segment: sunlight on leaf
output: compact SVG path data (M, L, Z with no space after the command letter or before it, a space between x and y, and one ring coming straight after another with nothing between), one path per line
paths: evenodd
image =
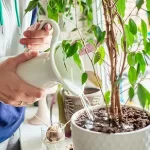
M126 0L117 0L116 7L117 5L117 9L120 15L123 17L125 16L126 2Z
M129 69L128 74L128 78L131 85L134 85L135 84L137 80L137 75L136 70L132 65Z
M98 48L98 52L99 51L101 56L99 62L100 65L103 64L105 57L105 50L103 46L101 46Z
M147 30L147 26L144 20L141 20L141 31L144 38L145 40L147 37L148 31Z
M106 104L107 105L109 105L110 101L110 97L111 93L110 91L107 91L104 96Z
M79 67L81 70L81 60L79 54L77 54L77 53L73 55L73 58L75 62Z
M100 60L101 56L100 52L99 51L95 53L94 60L94 64L95 64Z
M146 7L149 12L150 10L150 0L146 0Z
M127 61L130 66L134 66L136 64L135 57L135 52L129 52L127 57Z

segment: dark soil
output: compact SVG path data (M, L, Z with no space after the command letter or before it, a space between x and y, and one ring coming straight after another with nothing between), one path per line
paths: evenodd
M85 96L86 94L90 94L95 93L99 91L99 89L95 88L85 88L84 91Z
M118 118L114 121L111 119L109 119L108 114L105 108L94 110L95 118L95 120L94 121L90 121L87 116L85 112L77 118L76 123L78 126L83 128L86 129L97 132L110 133L116 133L129 132L141 129L149 125L150 125L150 115L143 111L128 107L124 106L126 107L122 107L122 113L123 111L122 119L121 123Z

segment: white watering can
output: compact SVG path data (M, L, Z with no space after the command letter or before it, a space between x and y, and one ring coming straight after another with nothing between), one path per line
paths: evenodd
M53 34L50 53L43 52L36 57L19 65L18 66L16 72L20 78L29 84L35 87L40 88L46 88L44 89L50 88L55 85L59 83L61 83L65 89L69 91L73 94L75 95L79 95L84 89L84 85L82 85L81 78L82 74L84 71L84 67L82 59L81 60L81 70L75 63L72 57L65 60L65 65L66 63L67 70L66 70L63 59L63 49L61 46L61 41L58 41L60 30L58 24L53 20L49 20L42 21L40 28L38 29L41 29L46 23L50 23L52 25L53 29ZM6 57L1 59L0 58L0 62L6 59L10 57ZM56 49L59 45L60 46L57 50L56 52Z

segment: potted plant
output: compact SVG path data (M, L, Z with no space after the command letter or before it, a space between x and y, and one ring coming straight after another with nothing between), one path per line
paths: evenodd
M80 67L80 61L79 57L81 48L83 49L89 58L95 75L94 79L96 82L100 90L106 105L103 107L98 106L92 107L93 113L93 120L89 119L87 115L86 108L75 113L71 119L72 127L72 132L74 148L76 150L100 150L98 149L107 150L140 150L149 149L150 115L147 110L150 104L150 92L145 87L143 83L144 79L148 82L149 78L147 77L148 61L150 53L150 42L147 38L148 34L147 23L138 15L141 10L150 18L150 2L147 0L136 0L134 3L134 7L128 15L125 15L128 10L126 9L127 0L102 0L100 8L103 10L104 25L103 23L104 30L98 24L94 24L87 32L87 36L83 37L78 28L77 20L75 24L75 29L79 32L80 38L74 41L70 40L64 40L62 44L64 51L64 65L66 59L73 57L76 64ZM129 88L124 90L128 92L127 101L132 101L135 95L139 102L143 108L138 107L128 106L120 103L120 84L127 80L129 84ZM104 76L108 76L109 84L108 90L104 90L96 73L95 65L99 64L101 67L106 66L108 74ZM81 6L80 1L74 0L75 14L75 19L78 20L77 6ZM85 45L89 43L93 45L95 49L92 57L88 54L89 48ZM82 75L81 79L82 85L88 80L88 75L85 71ZM94 33L95 39L88 39L88 34ZM86 0L86 5L91 6L92 4L92 0ZM140 24L136 24L135 17L140 19Z

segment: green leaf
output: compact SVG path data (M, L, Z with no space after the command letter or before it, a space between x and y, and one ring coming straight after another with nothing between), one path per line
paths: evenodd
M137 75L136 70L132 65L129 69L128 74L128 78L131 85L134 85L135 84L137 80Z
M100 52L99 51L95 53L94 60L94 64L95 64L100 60L101 56Z
M54 2L52 1L50 1L48 6L47 7L48 18L55 20L57 23L59 19L58 20L59 16L58 10ZM53 7L51 7L52 4Z
M26 9L25 10L25 14L30 11L31 11L38 6L38 4L39 0L31 0L28 5Z
M73 57L75 62L79 67L81 70L81 60L79 54L77 54L77 53L73 55Z
M132 45L134 42L134 35L130 32L129 27L128 25L125 25L125 31L127 42L128 47L129 46L133 46Z
M94 34L97 39L97 44L100 43L102 43L103 42L105 38L106 32L101 30L101 28L99 26L93 25L92 28L94 32Z
M146 67L146 63L142 54L143 53L138 52L135 56L136 62L140 64L140 69L144 75Z
M121 16L124 17L125 15L126 4L126 0L115 0L118 2L116 3L117 9L118 11Z
M146 54L150 55L150 42L149 41L145 41L144 47Z
M148 92L146 88L145 90L145 87L141 84L139 82L137 92L138 98L142 107L145 108L147 97L148 95L149 97L149 92Z
M130 32L134 35L138 34L137 33L137 26L133 19L130 18L129 21L129 26Z
M134 66L136 64L135 57L135 52L129 52L127 57L127 61L130 66Z
M107 105L109 105L110 101L110 95L111 95L110 91L107 91L104 96L106 104Z
M130 87L129 90L129 94L128 92L130 100L131 101L133 99L134 95L134 91L133 87Z
M87 5L90 6L91 6L92 2L92 0L86 0Z
M144 20L141 20L141 31L144 39L148 38L147 37L148 31L147 30L147 26Z
M81 50L82 46L82 43L79 41L77 41L69 47L67 53L66 52L67 58L73 56L76 52L77 54L77 51Z
M86 72L82 74L82 85L87 81L88 77L88 76Z
M136 0L136 7L139 9L137 10L141 9L142 5L144 4L144 0Z
M51 49L49 47L48 49L43 52L49 52Z
M141 68L140 70L140 64L138 62L137 67L137 77L140 73Z
M150 11L147 11L147 15L149 26L150 24Z
M101 56L99 62L100 65L103 64L105 57L105 50L103 46L101 46L98 48L98 52L99 51Z
M148 11L150 11L150 0L146 0L146 6Z

